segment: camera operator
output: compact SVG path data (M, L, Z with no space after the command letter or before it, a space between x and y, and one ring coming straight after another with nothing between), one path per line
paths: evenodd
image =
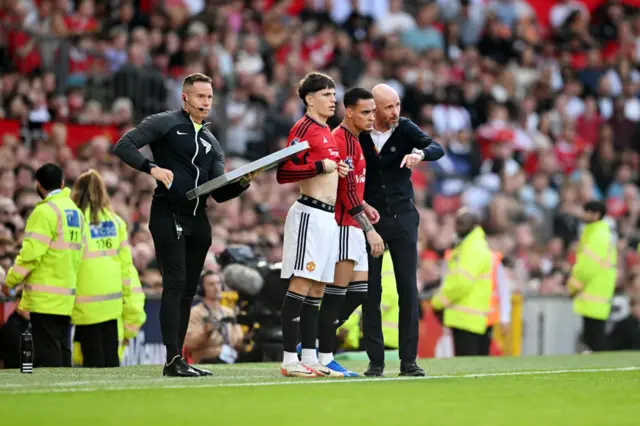
M244 349L244 334L241 326L236 323L236 316L233 310L220 304L223 279L221 274L210 271L206 271L201 278L200 285L198 291L203 300L192 308L187 333L185 339L185 346L195 364L204 363L235 363L242 354Z

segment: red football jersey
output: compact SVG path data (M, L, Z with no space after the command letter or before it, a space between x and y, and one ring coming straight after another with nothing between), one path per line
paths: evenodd
M306 140L309 144L310 148L297 156L279 165L277 172L277 181L281 184L295 182L313 177L324 172L322 161L329 158L339 164L341 159L336 142L328 126L321 124L306 114L292 127L289 134L287 147Z
M352 132L342 125L332 132L342 159L346 164L350 166L351 170L346 177L339 180L336 207L335 211L337 223L341 226L359 226L353 216L363 211L362 206L365 186L366 168L366 162L358 139Z

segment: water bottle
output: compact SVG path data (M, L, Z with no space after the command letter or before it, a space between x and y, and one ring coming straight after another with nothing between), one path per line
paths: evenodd
M27 330L24 331L21 336L21 340L20 349L21 353L20 368L21 373L31 374L33 369L33 341L31 331L31 325L29 322Z

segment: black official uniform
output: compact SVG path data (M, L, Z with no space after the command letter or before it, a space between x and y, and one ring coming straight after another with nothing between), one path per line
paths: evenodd
M206 121L197 133L187 111L175 110L149 116L136 127L125 134L114 147L114 153L130 166L148 174L154 165L173 171L174 178L169 190L160 182L156 188L152 204L149 227L153 237L157 258L163 278L163 289L160 316L163 342L167 347L168 362L181 352L189 321L191 304L197 288L207 252L211 244L211 228L205 212L206 196L190 200L185 196L188 191L224 173L224 157L219 142L207 128ZM249 186L239 182L219 189L210 195L218 202L223 202L238 196ZM151 162L137 150L149 144L155 160Z
M360 142L366 159L367 169L364 198L367 203L377 209L380 215L380 221L374 227L388 245L393 262L399 299L399 355L402 362L401 373L410 374L417 371L413 367L417 356L418 334L418 313L419 305L417 287L417 247L419 215L413 201L413 187L411 181L411 170L400 165L404 156L416 149L423 150L425 161L434 161L444 156L444 150L409 119L400 118L398 125L384 145L380 153L377 152L370 133L361 133ZM368 296L363 306L363 329L367 353L372 367L376 367L368 375L381 375L384 364L384 349L381 319L381 278L382 258L374 258L369 254L369 267Z

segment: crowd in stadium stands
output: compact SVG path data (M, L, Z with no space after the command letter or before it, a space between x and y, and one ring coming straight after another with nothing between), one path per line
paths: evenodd
M116 211L130 221L135 262L147 291L158 291L161 281L147 224L154 179L134 172L109 155L111 143L145 115L169 108L180 108L180 82L187 73L203 72L213 77L217 103L212 113L213 131L224 146L230 170L284 146L289 129L304 111L294 88L301 77L311 70L325 71L335 79L339 98L346 88L387 82L401 93L403 112L447 148L445 158L414 170L413 180L421 216L419 283L423 290L438 284L443 253L454 241L453 211L464 205L482 213L491 245L509 257L514 289L523 293L566 294L565 279L573 258L583 202L594 198L606 201L619 248L619 290L640 295L640 277L637 273L640 208L638 189L640 99L640 14L617 1L560 1L556 3L515 0L362 1L334 0L193 0L141 1L0 0L0 49L1 53L0 124L16 131L3 134L0 156L0 263L8 266L20 240L25 218L39 198L33 190L33 169L47 160L63 164L69 183L90 166L98 170L106 180ZM280 261L283 218L297 195L295 185L278 186L273 175L265 174L239 199L210 207L214 238L206 268L216 269L214 254L230 243L248 243L262 251L273 261ZM76 125L100 125L109 131L82 133ZM329 124L339 123L343 108ZM81 145L68 142L83 137Z

